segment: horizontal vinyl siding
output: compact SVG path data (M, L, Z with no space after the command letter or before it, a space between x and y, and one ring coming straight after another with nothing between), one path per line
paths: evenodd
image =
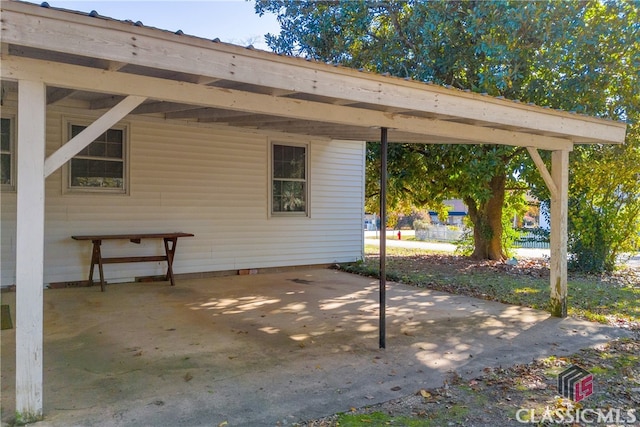
M15 252L16 244L15 240L16 220L16 192L3 191L0 195L0 278L2 286L7 286L15 284Z
M270 216L268 211L269 183L269 139L265 136L228 127L210 127L129 117L122 122L129 126L129 194L70 193L63 191L63 175L60 169L46 179L45 283L82 280L87 279L91 252L91 242L71 240L70 235L136 233L174 231L192 232L196 237L179 239L174 266L175 273L189 273L353 261L362 258L363 239L364 143L341 141L295 141L309 144L309 217ZM11 285L15 280L15 193L2 194L2 286ZM109 264L104 267L106 280L114 282L143 276L165 274L164 263ZM153 255L163 253L161 241L143 241L138 245L123 241L104 241L102 247L103 256ZM66 110L49 107L47 117L47 155L61 145L65 117L81 116L80 112L72 115ZM287 143L285 139L277 138L278 142Z
M2 189L0 193L0 285L7 286L15 284L15 257L16 243L15 239L16 221L16 210L17 196L15 191ZM17 95L10 93L3 101L1 108L2 117L10 117L15 120L17 113ZM15 132L17 128L17 122L12 123L12 130ZM18 141L14 135L14 144ZM18 148L14 145L14 150ZM12 166L15 167L15 161Z

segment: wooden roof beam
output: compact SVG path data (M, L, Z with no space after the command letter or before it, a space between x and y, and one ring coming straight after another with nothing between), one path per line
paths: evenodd
M235 117L217 118L216 117L217 121L222 121L227 123L231 125L241 125L260 126L264 124L275 123L288 122L292 120L286 117L282 117L266 115L262 114L245 114L243 115L239 115Z
M193 105L160 101L158 102L152 102L143 104L138 107L131 112L131 114L141 114L164 113L175 112L185 110L193 109Z
M553 150L558 149L571 150L573 145L570 139L532 134L444 121L336 105L256 94L151 77L114 72L87 67L9 56L3 59L1 70L2 78L9 80L25 78L61 87L83 90L116 94L120 96L136 95L170 102L185 103L207 107L270 115L354 126L395 129L406 132L473 142L533 147Z
M110 71L118 71L128 64L126 62L118 61L107 61L105 69L109 70Z
M243 111L223 110L216 108L207 107L201 108L202 107L194 108L193 105L189 109L185 109L181 111L168 112L165 116L166 119L208 119L212 118L217 119L225 119L231 117L246 116L251 114Z
M208 85L216 82L220 80L221 79L217 78L206 76L198 76L198 78L193 83L199 84L202 85Z

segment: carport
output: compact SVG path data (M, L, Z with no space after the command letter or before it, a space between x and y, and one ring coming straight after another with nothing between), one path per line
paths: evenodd
M43 410L43 292L44 180L111 126L128 115L162 114L166 120L190 120L219 123L261 131L272 131L342 140L393 142L464 144L503 144L527 148L551 192L551 296L554 316L566 317L567 285L566 271L568 158L574 144L623 143L626 128L623 124L417 82L367 73L328 64L318 63L187 36L182 33L148 28L138 22L122 22L92 14L78 13L12 1L2 2L2 66L3 92L17 91L17 182L16 301L17 313L16 348L16 410L26 420L41 418ZM82 100L105 114L45 159L45 122L47 106L65 98ZM384 274L380 284L380 345L384 347ZM545 166L537 150L552 151L551 172ZM381 245L381 263L384 268L384 244Z

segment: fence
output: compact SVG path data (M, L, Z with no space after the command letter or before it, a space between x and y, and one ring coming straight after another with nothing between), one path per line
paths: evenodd
M454 242L460 239L464 233L464 230L456 230L444 225L431 225L427 229L415 230L415 236L416 240L432 240L448 242Z
M547 249L550 247L549 236L548 232L541 229L537 229L532 231L520 231L520 237L514 242L514 246L518 248L524 248Z
M431 225L427 229L415 230L415 236L416 240L427 241L433 241L454 242L460 240L465 232L465 229L453 229L444 225ZM520 230L520 237L514 243L514 247L519 248L525 248L546 249L550 248L549 235L546 230L538 229L533 230Z

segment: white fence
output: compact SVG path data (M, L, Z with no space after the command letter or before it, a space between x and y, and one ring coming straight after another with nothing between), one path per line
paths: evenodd
M460 229L452 229L445 225L433 225L428 228L421 230L415 230L415 236L416 240L432 240L449 242L453 242L458 240L461 238L465 231Z

